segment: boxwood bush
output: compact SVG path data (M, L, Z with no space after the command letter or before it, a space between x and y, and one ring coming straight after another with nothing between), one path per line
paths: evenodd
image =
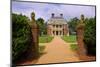
M30 27L28 23L28 18L26 16L19 14L21 15L16 14L12 14L12 58L13 62L16 62L21 56L22 55L26 52L27 52L27 51L29 47L30 44L31 46L32 39L31 38L32 36Z
M87 49L87 53L91 55L96 55L96 19L95 18L91 18L87 20L86 19L85 26L84 39L85 44Z

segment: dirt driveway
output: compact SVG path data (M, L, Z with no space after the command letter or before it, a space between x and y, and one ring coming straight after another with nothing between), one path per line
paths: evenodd
M78 57L77 58L77 54L70 49L70 44L65 42L66 41L64 41L59 37L55 36L53 40L49 43L44 44L46 45L46 47L44 51L45 54L41 56L35 64L40 64L53 63L67 62L71 62L80 61ZM33 62L33 64L34 64L34 63Z

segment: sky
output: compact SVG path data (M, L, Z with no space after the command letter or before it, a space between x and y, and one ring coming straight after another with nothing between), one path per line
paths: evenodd
M12 1L12 13L15 13L25 15L30 18L30 16L31 12L35 12L35 19L42 18L46 21L50 18L52 13L56 14L54 15L56 16L60 16L61 12L63 15L63 16L66 20L70 20L72 18L76 17L80 18L80 15L83 14L84 14L85 17L90 18L95 16L95 6L88 6L84 5L86 6L80 5L73 5L69 4L71 5L67 4L61 4L57 3L59 4L51 3L45 3L31 2L18 2Z

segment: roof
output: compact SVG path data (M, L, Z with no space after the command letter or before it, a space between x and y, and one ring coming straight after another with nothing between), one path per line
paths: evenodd
M67 22L64 18L60 17L52 17L54 18L50 18L47 22L47 24L67 24Z

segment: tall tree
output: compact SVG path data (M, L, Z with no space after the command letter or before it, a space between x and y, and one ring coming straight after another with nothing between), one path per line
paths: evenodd
M70 31L70 33L75 32L76 32L76 26L79 21L80 20L76 17L75 17L71 19L68 23Z
M46 33L46 26L44 22L44 19L42 18L38 18L36 21L39 27L39 32L40 36Z

